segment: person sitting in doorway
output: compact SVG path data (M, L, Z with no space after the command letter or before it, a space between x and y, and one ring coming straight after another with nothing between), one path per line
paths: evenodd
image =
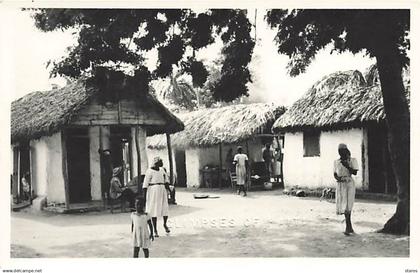
M113 171L112 178L110 182L109 196L113 199L119 199L121 198L123 202L128 201L129 203L130 209L134 210L136 208L134 207L135 201L135 196L134 192L130 189L122 186L119 178L118 177L122 170L122 167L117 167L113 169Z
M30 176L29 172L26 172L23 176L21 180L22 190L22 194L23 200L30 200L31 196L30 191L30 187L29 180Z

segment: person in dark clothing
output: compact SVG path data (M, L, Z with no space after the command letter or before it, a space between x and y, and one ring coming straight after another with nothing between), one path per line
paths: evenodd
M100 155L100 159L101 177L101 186L103 199L105 199L105 193L109 193L109 188L110 186L109 181L110 181L112 177L113 167L112 161L111 152L108 148L104 150L100 149L98 151Z
M274 150L271 147L271 145L272 144L269 143L265 144L265 149L264 147L262 152L263 156L263 159L265 163L266 171L269 175L271 177L272 177L273 171L274 154Z

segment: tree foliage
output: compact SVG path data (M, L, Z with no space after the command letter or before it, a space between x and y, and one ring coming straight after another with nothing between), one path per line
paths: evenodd
M75 30L77 34L77 44L71 48L65 58L54 62L52 74L75 78L86 75L103 80L123 77L134 84L139 80L142 87L152 79L167 77L172 73L173 65L177 66L192 76L194 86L202 87L206 81L209 73L202 61L196 58L196 51L206 47L215 42L215 37L220 37L223 43L222 55L223 61L220 80L211 91L216 100L230 101L242 95L248 95L246 84L250 79L248 68L254 46L254 42L250 36L251 25L247 18L245 10L217 9L197 13L189 9L34 9L32 13L37 28L43 31L68 30ZM146 52L157 48L158 56L158 62L153 70L149 71L144 64Z
M353 53L364 51L373 58L387 51L389 47L393 47L396 51L402 66L407 65L409 61L407 54L410 45L408 37L410 25L409 10L353 10L349 9L335 10L307 10L269 10L265 18L270 26L278 31L275 40L278 46L279 53L286 54L290 57L289 70L291 75L297 75L304 71L314 58L317 52L333 42L335 51L342 52L347 50Z
M196 86L189 75L180 71L172 74L168 77L164 79L160 79L153 82L153 86L155 86L157 90L156 94L160 98L169 103L168 108L169 106L172 110L181 111L191 111L201 107L211 107L217 104L211 93L216 82L220 81L220 69L218 64L210 64L207 68L209 74L202 88L201 87Z

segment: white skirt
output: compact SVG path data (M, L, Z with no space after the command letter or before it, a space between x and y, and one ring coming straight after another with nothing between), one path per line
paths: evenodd
M350 177L346 177L347 182L337 182L336 195L336 213L339 214L344 214L344 212L351 212L352 210L355 198L355 184L354 180Z
M146 201L146 207L145 209L147 213L148 213L150 217L157 217L168 216L169 206L168 207L168 202L167 191L164 185L151 185L147 188Z
M236 168L236 172L237 180L236 184L239 185L245 185L246 181L246 174L247 176L246 168L245 166L241 166L237 165Z

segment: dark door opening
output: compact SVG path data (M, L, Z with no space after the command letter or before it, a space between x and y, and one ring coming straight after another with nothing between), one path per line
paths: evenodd
M397 189L392 169L388 147L387 133L385 127L380 125L371 125L368 129L368 156L369 178L369 191L376 193L384 193L391 194L396 193Z
M13 147L13 171L11 179L11 191L15 203L18 203L19 199L19 193L18 195L19 190L19 186L18 188L19 182L19 147Z
M30 163L30 151L29 142L28 142L21 144L19 148L19 175L19 190L18 195L20 200L30 200L32 188L31 186ZM24 185L23 179L25 177L26 184L28 185Z
M91 187L90 174L89 137L87 128L73 128L67 130L67 140L66 144L67 154L68 176L69 184L69 198L70 203L79 203L91 201Z
M131 127L113 126L110 129L111 147L111 151L112 163L114 168L119 166L123 167L123 171L119 176L121 183L124 185L133 178L132 175L132 164L131 159L132 155L131 148Z
M177 179L177 187L186 187L187 185L186 170L185 151L186 150L175 150L175 160Z

